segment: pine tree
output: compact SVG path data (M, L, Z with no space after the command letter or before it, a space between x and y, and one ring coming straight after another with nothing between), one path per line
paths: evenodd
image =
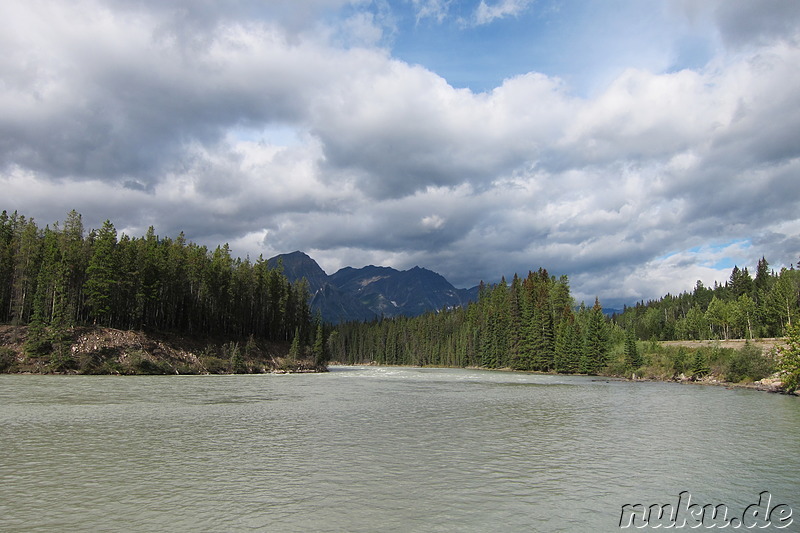
M101 229L94 238L92 253L87 270L87 280L85 286L87 301L94 323L104 325L111 325L112 293L116 282L115 275L115 259L114 254L117 241L117 233L112 223L106 220Z
M634 371L639 368L642 364L641 358L637 347L635 334L633 329L631 328L626 331L624 350L626 366L629 371Z
M324 333L322 325L320 321L317 326L313 348L312 350L316 366L321 366L325 364L327 357L325 352ZM394 359L394 354L392 354L392 359Z
M605 367L607 363L608 341L608 331L605 323L605 319L598 299L596 299L593 307L589 315L589 321L587 329L585 347L585 359L583 365L583 369L586 373L593 374L597 373Z
M693 377L702 377L708 374L710 370L708 363L707 357L704 350L699 349L694 352L691 370Z
M287 358L287 362L291 364L295 364L300 357L300 333L299 328L296 328L294 334L293 338Z
M778 370L779 370L784 389L790 392L800 389L800 326L794 325L787 329L787 346L779 348L778 355Z

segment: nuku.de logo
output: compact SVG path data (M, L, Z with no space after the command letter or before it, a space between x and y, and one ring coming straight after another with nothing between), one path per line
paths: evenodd
M793 522L791 506L781 503L773 505L771 492L767 491L760 492L758 502L747 506L740 515L734 515L725 504L708 504L702 505L691 502L691 495L687 490L678 494L678 504L654 504L647 506L640 503L622 505L619 523L620 529L635 528L671 529L688 528L692 529L704 528L761 529L768 528L783 529L789 527Z

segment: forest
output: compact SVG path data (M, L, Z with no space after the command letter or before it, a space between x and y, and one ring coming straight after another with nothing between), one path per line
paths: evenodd
M542 268L523 279L515 275L510 284L504 279L494 285L481 284L478 300L464 307L426 314L419 317L346 324L339 326L331 348L331 358L349 363L375 362L381 364L469 366L543 371L596 373L606 365L611 330L598 302L590 309L583 306L575 310L566 275L556 278Z
M255 261L231 257L228 244L211 249L187 241L183 233L176 238L159 238L151 226L143 237L120 236L109 220L98 230L85 231L80 213L70 212L63 223L39 227L33 218L4 211L0 215L0 323L27 326L26 354L34 356L50 353L68 358L65 346L70 328L89 325L126 330L169 331L189 335L216 336L229 339L259 339L303 345L311 344L320 327L310 316L308 291L304 283L290 283L279 269L268 269L266 260L260 257Z
M306 281L290 282L280 268L269 268L265 259L232 258L228 244L211 249L187 241L183 233L173 239L158 237L151 226L143 237L119 236L111 221L87 232L78 213L72 210L64 221L40 228L32 218L4 211L0 215L0 323L26 327L25 356L51 355L52 368L70 367L69 332L77 326L96 326L124 330L172 332L192 336L213 336L229 340L227 353L238 353L238 339L263 340L291 344L291 355L311 354L319 365L330 359L340 363L502 368L530 371L649 377L668 380L682 374L696 379L713 373L729 381L758 380L775 371L778 353L764 353L748 343L739 351L715 346L693 350L662 345L661 341L777 337L796 327L800 310L800 272L793 267L771 270L765 257L758 261L753 277L747 268L734 267L728 281L707 288L699 280L692 291L626 307L621 313L607 316L597 298L591 306L573 301L567 275L553 276L544 268L494 284L480 284L477 302L419 316L346 323L333 327L311 315Z
M694 290L675 296L669 294L656 301L643 302L625 309L620 315L612 317L612 321L625 329L634 329L637 339L673 340L720 339L740 338L749 339L783 336L788 326L797 321L800 295L800 272L792 266L776 272L770 269L768 261L763 257L757 263L755 276L751 275L747 267L740 268L734 265L729 280L722 284L714 284L713 288L705 287L701 281L697 281Z
M574 304L567 276L551 276L543 267L521 279L516 273L509 284L505 279L492 286L482 284L478 301L467 306L416 317L340 325L331 343L331 358L340 362L415 365L470 366L549 372L627 376L636 375L656 379L674 379L680 375L695 380L712 374L726 381L755 381L768 376L778 368L778 350L767 353L747 342L739 351L714 345L693 349L663 345L660 341L775 337L785 335L797 321L800 310L800 273L792 267L771 272L766 258L758 262L754 278L747 269L733 268L729 281L707 289L699 280L693 291L638 304L610 317L605 315L598 299L591 307Z

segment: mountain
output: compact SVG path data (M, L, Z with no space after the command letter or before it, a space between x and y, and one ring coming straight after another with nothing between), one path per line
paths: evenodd
M308 281L311 294L311 307L314 312L319 311L326 322L335 323L357 320L362 321L378 317L417 316L426 312L466 305L470 301L477 299L477 289L457 289L438 273L418 267L403 271L392 268L369 265L362 268L344 267L329 277L310 256L298 251L290 254L278 255L268 260L269 267L276 268L281 263L285 275L293 282L304 278Z
M361 302L353 295L343 291L327 282L324 286L313 294L311 300L311 307L314 313L319 311L324 321L332 324L351 321L368 321L374 319L379 315Z
M359 301L378 314L389 317L394 316L416 316L432 310L439 310L445 307L454 307L464 305L470 301L469 291L455 288L442 276L432 271L418 267L404 271L400 271L387 267L378 267L370 265L359 269L348 267L341 269L330 277L332 283L346 292L356 295Z
M268 259L267 264L269 268L273 269L281 266L284 274L292 282L305 278L308 282L309 286L309 290L312 295L323 287L328 281L328 276L322 268L310 257L306 254L300 251L296 251L291 253L278 255L272 258Z

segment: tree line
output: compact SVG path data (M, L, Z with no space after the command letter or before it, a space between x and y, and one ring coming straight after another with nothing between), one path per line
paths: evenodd
M637 337L644 340L691 340L745 338L750 339L783 336L788 328L797 323L800 313L800 272L792 266L775 271L770 269L768 261L763 257L757 263L755 276L751 275L748 268L733 267L729 279L723 284L714 283L714 287L707 287L699 280L691 292L686 291L676 296L669 294L657 300L639 303L612 317L612 321L624 329L633 329Z
M375 362L379 364L458 366L474 366L568 373L597 373L607 365L612 328L603 313L598 300L590 309L583 305L577 308L571 295L567 276L554 277L541 268L523 279L515 274L510 284L504 279L492 286L481 283L478 300L464 307L428 313L414 318L401 317L369 322L353 322L340 325L329 340L330 358L348 364Z
M329 339L329 353L333 360L349 364L369 363L406 365L501 368L551 372L639 376L657 379L700 379L711 375L731 382L759 380L777 370L797 374L800 370L781 362L780 350L767 353L748 343L738 350L715 345L694 349L660 345L659 340L683 340L774 337L797 331L800 311L800 273L792 267L770 272L766 258L758 262L756 278L751 277L747 268L734 267L728 282L707 289L698 281L694 291L638 304L610 317L605 315L598 299L592 307L574 305L567 276L554 277L542 268L523 279L515 275L510 284L504 279L492 286L481 283L478 300L462 308L446 309L412 318L402 317L340 324Z
M303 282L291 283L280 269L268 268L266 260L260 257L256 260L233 258L227 244L211 249L187 241L183 233L174 239L157 237L152 227L140 238L119 234L109 220L98 230L85 231L80 214L71 210L62 226L57 223L40 228L32 218L4 211L0 215L0 322L27 326L30 351L44 350L57 342L63 332L77 325L95 325L121 329L153 330L241 338L253 337L286 343L297 337L302 345L308 344L320 327L311 317L307 285Z

